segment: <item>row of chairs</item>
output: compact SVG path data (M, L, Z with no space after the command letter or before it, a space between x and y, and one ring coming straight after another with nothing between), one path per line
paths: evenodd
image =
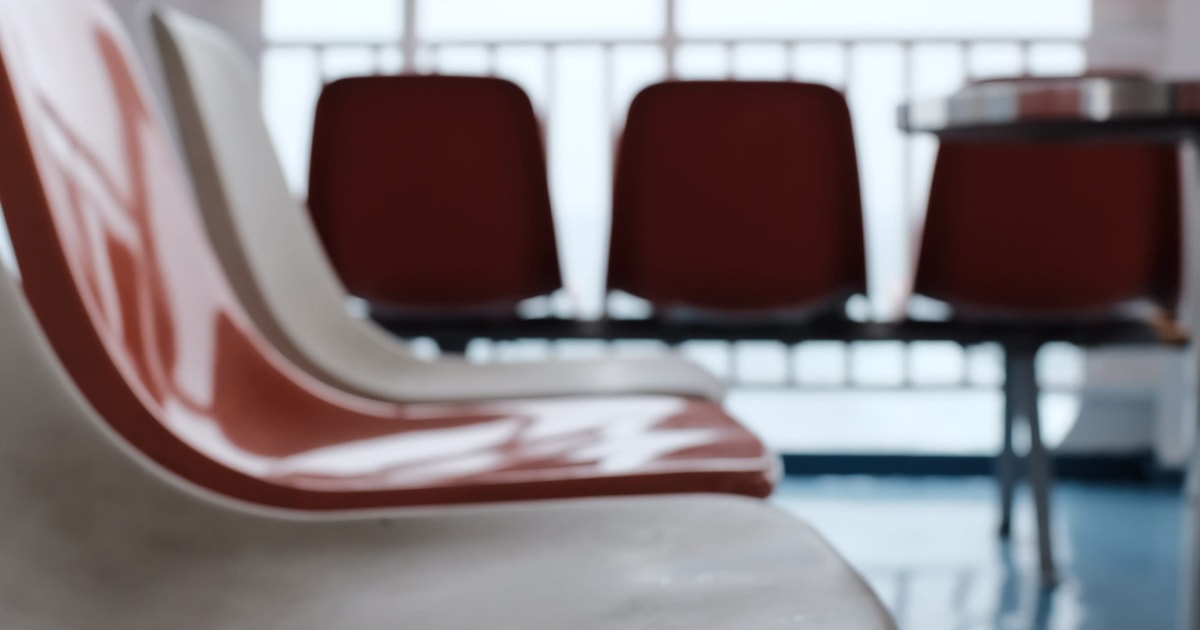
M904 321L884 327L843 323L847 299L867 292L863 221L852 119L842 94L826 86L789 82L669 82L649 86L634 98L619 140L614 173L607 288L644 299L656 314L649 322L548 323L511 320L517 302L561 287L538 125L527 95L506 81L485 78L404 76L344 79L324 89L315 118L308 203L333 265L350 293L367 301L374 317L402 336L433 335L447 347L462 349L471 335L687 339L937 339L1002 342L1006 350L1004 441L997 467L1001 501L1000 534L1009 536L1017 462L1012 443L1019 422L1028 422L1033 438L1029 472L1036 498L1043 580L1056 580L1050 533L1050 461L1041 438L1035 356L1043 342L1176 344L1184 338L1175 322L1179 303L1181 258L1180 165L1176 146L1133 142L1080 144L949 138L939 146L913 276L899 316L918 295L949 305L953 321L931 327ZM477 319L456 327L435 321L474 310Z
M711 317L756 315L802 322L812 315L843 311L847 297L867 292L862 210L851 118L841 93L824 86L799 82L668 82L651 86L634 98L619 143L614 182L608 288L646 299L658 313L699 312ZM367 301L383 320L460 311L512 313L520 300L553 292L561 284L539 127L527 96L515 85L500 79L438 76L357 77L332 83L322 94L314 126L308 205L327 253L350 293ZM997 141L943 142L936 162L912 291L950 304L962 315L1051 319L1099 315L1142 298L1173 314L1179 293L1180 188L1177 150L1171 146L1125 143L1086 145Z
M1034 356L1043 342L1062 341L1091 344L1181 342L1182 336L1171 324L1179 290L1179 173L1175 148L1142 144L1030 145L1010 141L945 143L940 147L913 291L953 305L956 319L930 326L826 325L828 314L837 320L849 296L866 290L862 222L851 120L842 95L826 87L798 83L674 82L651 86L633 102L617 156L609 284L651 301L662 312L689 316L636 328L605 321L601 327L536 328L547 336L647 334L676 339L698 334L737 338L950 339L962 342L1003 341L1006 351L1004 448L998 461L1002 535L1009 534L1017 464L1012 438L1020 421L1031 427L1030 475L1036 501L1043 580L1055 581L1050 522L1050 462L1041 438ZM370 77L344 80L327 87L317 111L310 185L311 223L291 197L259 110L252 74L228 41L209 27L179 17L158 29L167 75L210 237L241 300L260 329L295 363L332 385L389 401L549 394L664 393L720 397L721 384L678 359L541 365L474 365L453 357L422 363L368 322L346 317L344 288L370 302L376 318L442 318L466 312L500 318L497 329L469 320L466 335L504 334L516 302L560 286L540 134L530 101L514 84L494 79L450 77ZM1150 325L1125 321L1138 301L1153 305Z
M510 368L415 362L394 341L343 311L314 313L307 335L358 359L357 372L288 358L312 346L275 345L251 306L243 303L220 256L245 249L204 226L219 213L200 209L127 35L105 0L0 0L0 202L18 268L0 270L0 532L0 626L14 628L237 629L559 627L602 629L663 627L894 630L894 622L855 572L805 524L761 501L777 477L777 462L754 436L724 412L710 376L685 364L549 363ZM259 150L252 75L221 34L180 15L168 13L154 21L202 202L212 202L222 186L269 180L274 168ZM263 260L320 260L315 235L278 232ZM297 206L259 186L255 214L297 217ZM290 290L327 298L333 272L315 267ZM677 375L653 385L655 369ZM372 386L388 382L396 389L372 393ZM377 381L354 380L378 369Z

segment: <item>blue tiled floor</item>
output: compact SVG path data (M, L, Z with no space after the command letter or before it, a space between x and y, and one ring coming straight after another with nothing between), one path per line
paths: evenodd
M1014 540L1002 545L995 535L997 511L993 484L988 479L934 480L853 478L789 479L782 484L774 500L812 523L860 570L894 612L903 630L1170 630L1179 626L1182 533L1179 491L1126 486L1061 483L1056 491L1054 532L1063 583L1045 596L1038 587L1032 507L1027 493L1018 495Z

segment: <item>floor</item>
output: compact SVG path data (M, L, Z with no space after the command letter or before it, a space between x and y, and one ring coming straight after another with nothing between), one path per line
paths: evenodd
M1181 503L1178 490L1132 486L1060 483L1055 499L1054 530L1063 583L1046 595L1038 589L1031 503L1027 494L1018 495L1014 542L1002 545L995 536L996 508L993 484L987 479L894 479L833 477L785 480L776 494L775 501L814 524L858 567L894 613L903 630L1150 630L1178 628L1180 603Z

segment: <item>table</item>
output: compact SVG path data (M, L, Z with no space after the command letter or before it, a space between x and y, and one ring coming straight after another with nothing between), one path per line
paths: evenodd
M1131 78L1082 77L1078 78L1032 78L976 83L946 98L915 101L902 105L899 111L899 126L907 132L929 132L945 136L1032 136L1053 138L1066 137L1082 139L1122 135L1175 142L1200 130L1200 81L1165 81Z
M1129 77L1086 76L1070 78L1028 78L978 82L946 98L916 101L905 104L898 111L899 127L908 132L923 132L956 139L1022 138L1029 140L1067 140L1084 142L1125 138L1130 140L1182 143L1200 139L1200 81L1174 81ZM1186 542L1184 593L1186 630L1200 630L1200 523L1200 450L1194 446L1187 477ZM1195 210L1196 203L1190 201L1186 226L1188 250L1185 275L1195 275L1200 266L1200 217ZM1191 290L1192 312L1188 325L1192 331L1200 331L1200 294ZM1193 342L1191 349L1193 364L1200 368L1200 356ZM1200 172L1193 172L1194 183L1200 183ZM1200 436L1200 416L1194 419Z

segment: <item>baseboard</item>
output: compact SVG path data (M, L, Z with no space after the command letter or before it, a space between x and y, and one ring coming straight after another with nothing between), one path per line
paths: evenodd
M951 477L992 476L995 459L988 456L928 455L801 454L788 452L782 456L785 474L790 476L849 475L884 476L928 476ZM1150 452L1127 454L1059 454L1054 456L1055 478L1071 480L1139 483L1149 485L1176 486L1182 484L1184 476L1181 471L1166 470L1159 466Z

